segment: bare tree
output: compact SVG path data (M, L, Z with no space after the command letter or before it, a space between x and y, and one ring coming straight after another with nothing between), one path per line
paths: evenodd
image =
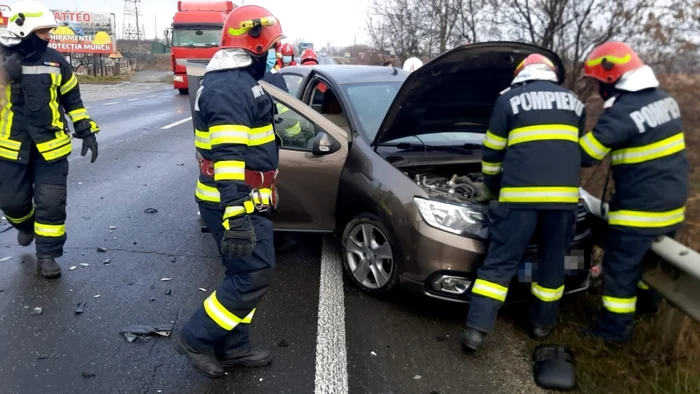
M292 43L292 44L293 47L296 55L299 50L300 44L307 41L302 37L298 37L294 39Z
M375 47L382 52L390 52L399 57L402 61L412 56L421 56L428 52L426 45L426 38L430 39L429 28L426 24L426 15L424 3L417 0L371 0L367 24L367 31Z

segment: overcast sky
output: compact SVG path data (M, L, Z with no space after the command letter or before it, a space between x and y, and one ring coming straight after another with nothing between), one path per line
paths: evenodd
M255 4L263 6L270 10L281 22L284 32L291 41L299 37L314 43L316 48L324 47L329 40L335 46L353 45L356 35L357 43L364 43L368 40L364 31L367 0L334 1L322 0L239 0L235 4ZM177 9L177 0L142 0L141 5L147 38L154 38L155 34L162 38L162 31L169 26ZM98 12L112 12L116 14L117 22L117 32L121 35L123 24L122 15L125 3L121 0L43 0L44 4L53 10L74 10ZM9 1L9 6L13 5L14 1Z

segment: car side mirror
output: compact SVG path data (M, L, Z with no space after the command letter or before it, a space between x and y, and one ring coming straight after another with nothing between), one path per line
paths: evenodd
M340 143L331 136L323 131L319 131L316 135L313 141L312 154L318 156L331 154L337 152L341 147Z

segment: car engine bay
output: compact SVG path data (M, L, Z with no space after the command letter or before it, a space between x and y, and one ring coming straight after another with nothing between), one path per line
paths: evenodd
M451 168L454 166L444 167L423 168L410 170L402 169L403 173L410 178L414 180L415 183L429 194L431 199L441 200L445 202L460 203L470 202L483 195L484 191L482 176L482 172L472 172L464 171L464 168ZM460 175L460 171L467 174Z

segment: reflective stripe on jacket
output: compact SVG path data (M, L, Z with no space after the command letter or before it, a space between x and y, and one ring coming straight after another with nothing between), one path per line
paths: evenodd
M665 234L676 229L684 219L684 208L688 195L688 179L689 169L680 110L676 101L660 89L649 89L638 92L624 92L608 101L605 110L593 130L579 139L584 166L590 166L602 160L610 153L615 191L610 205L609 224L619 230L645 234Z
M511 87L497 99L482 147L482 170L486 187L492 192L499 192L499 202L504 206L514 208L553 209L575 209L578 204L579 192L580 155L578 145L578 140L585 121L585 108L573 93L555 83L546 81L531 81Z
M23 61L21 78L7 85L0 96L3 105L0 111L0 159L27 163L32 140L46 161L54 161L68 156L72 152L71 137L66 133L65 114L69 116L73 123L90 118L81 99L78 82L70 65L60 53L50 47L37 58Z

